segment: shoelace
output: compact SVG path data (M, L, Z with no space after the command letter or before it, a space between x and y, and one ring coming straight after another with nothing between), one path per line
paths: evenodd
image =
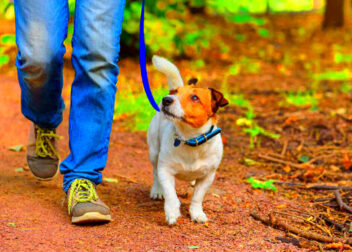
M56 134L55 134L53 130L45 129L39 128L41 127L36 126L36 131L37 135L36 140L36 155L43 158L48 157L54 156L58 158L59 158L59 156L57 152L51 142L52 138L62 139L60 138L62 137Z
M71 208L73 199L74 200L79 203L82 203L89 202L92 200L96 201L97 199L98 201L98 196L95 190L94 186L92 182L86 179L77 179L73 181L70 187L70 192L68 200L68 211L70 215L71 213Z

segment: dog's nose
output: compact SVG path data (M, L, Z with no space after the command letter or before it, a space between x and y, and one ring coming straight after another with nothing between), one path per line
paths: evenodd
M162 100L162 105L164 106L168 106L172 104L174 100L173 98L166 96L168 97L164 97Z

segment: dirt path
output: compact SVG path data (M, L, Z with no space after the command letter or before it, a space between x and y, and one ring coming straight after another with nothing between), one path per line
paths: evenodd
M8 151L9 147L20 144L25 144L28 130L28 121L20 114L20 90L17 84L16 73L13 71L5 75L0 75L0 116L1 120L0 167L0 250L13 251L68 251L81 249L89 251L109 250L138 251L186 251L190 250L207 251L267 251L298 250L292 245L276 242L275 237L284 235L284 233L267 227L253 220L249 215L250 209L259 205L262 210L284 202L271 193L254 192L242 181L249 169L238 163L240 153L235 147L235 139L228 138L226 153L215 183L204 203L205 211L211 219L208 225L195 224L190 221L188 211L190 200L190 192L188 185L181 183L177 186L182 204L182 216L174 228L166 225L163 209L163 202L149 200L149 191L152 181L152 169L148 159L145 133L133 133L120 131L117 124L113 125L108 163L103 176L118 179L118 183L105 182L97 188L103 200L111 207L114 220L109 224L103 225L73 226L70 222L66 208L63 204L64 193L61 188L62 179L61 175L51 182L37 182L28 171L16 172L15 169L25 166L25 153ZM68 109L64 114L64 120L57 132L65 137L60 143L60 153L63 158L68 152L68 137L67 132L68 120ZM69 86L65 84L64 97L68 105ZM69 84L73 78L67 77L65 82Z

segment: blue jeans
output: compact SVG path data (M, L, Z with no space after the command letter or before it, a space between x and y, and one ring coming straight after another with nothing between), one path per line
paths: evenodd
M118 69L117 62L120 49L120 33L121 35L125 0L76 0L74 26L74 32L72 42L73 51L72 56L72 64L76 74L72 85L69 124L69 137L70 155L60 164L60 171L64 176L63 187L66 192L71 184L76 178L86 178L97 184L101 183L102 177L101 172L106 164L114 107ZM63 83L63 57L65 50L63 43L67 35L69 13L67 0L15 0L16 32L16 37L18 49L16 64L18 72L18 78L21 88L21 107L23 115L36 124L44 128L55 128L61 123L64 104L61 94Z

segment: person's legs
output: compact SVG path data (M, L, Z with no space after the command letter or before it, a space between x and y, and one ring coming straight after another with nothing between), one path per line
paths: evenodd
M61 97L62 83L63 56L65 52L65 48L63 42L67 35L68 13L68 5L67 0L15 0L16 41L18 48L18 52L16 62L18 73L18 78L21 88L21 103L23 115L40 127L53 129L57 127L62 120L62 112L64 108L64 104Z
M69 188L71 183L75 180L81 178L90 180L96 185L101 183L102 177L101 172L104 168L106 164L111 126L113 117L118 69L117 62L120 49L120 36L122 29L122 24L125 0L108 0L104 1L96 0L76 0L74 31L72 43L73 47L72 61L76 74L72 87L71 96L71 104L69 124L70 148L71 154L61 163L60 170L64 177L63 187L66 193Z
M27 148L27 162L30 169L34 176L41 180L51 180L57 175L59 158L57 153L55 128L59 125L62 120L62 112L64 108L64 104L61 95L63 80L62 81L63 56L65 52L65 48L63 42L66 37L69 14L67 0L50 0L46 1L38 0L15 0L16 41L18 48L16 63L21 91L21 106L23 115L33 122L30 131Z

